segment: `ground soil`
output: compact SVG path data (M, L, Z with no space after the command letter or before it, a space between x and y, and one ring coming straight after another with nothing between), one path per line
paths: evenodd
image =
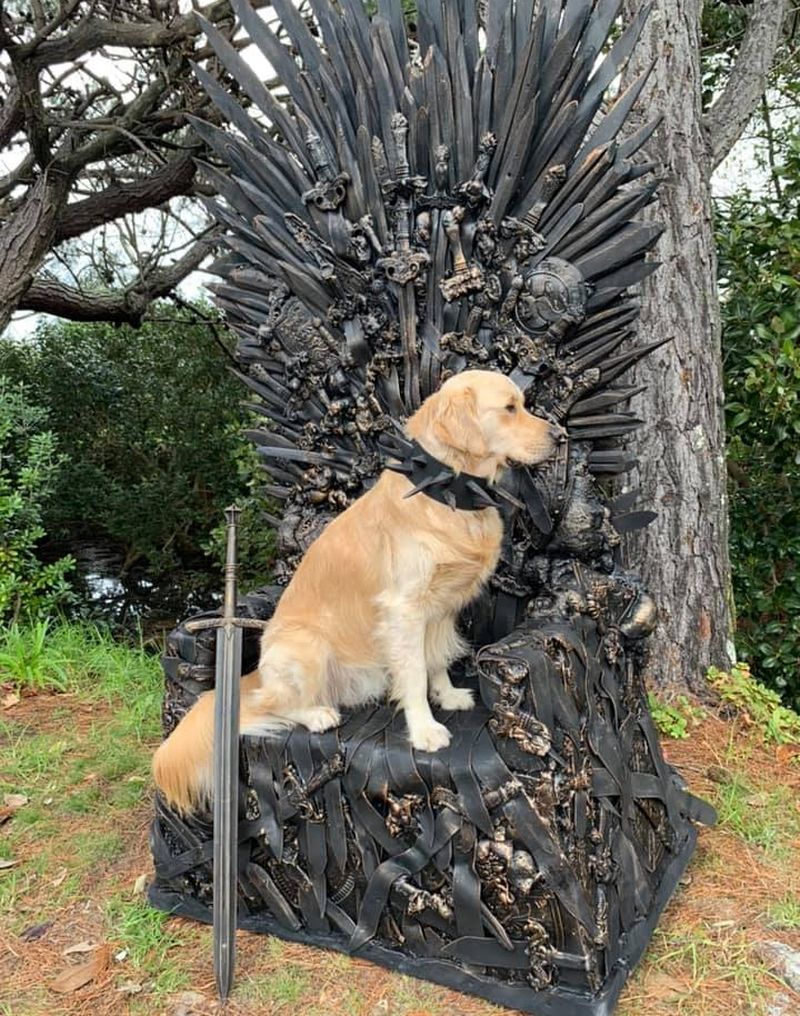
M759 942L772 939L800 951L800 759L796 750L767 744L741 720L708 715L685 741L666 741L665 751L696 793L716 803L730 799L731 789L749 796L716 828L701 830L698 848L687 874L666 911L645 958L627 985L618 1009L619 1016L754 1016L771 1012L800 1013L800 998L765 963ZM144 783L138 800L122 814L98 809L51 822L14 869L0 870L0 886L11 870L36 869L0 917L0 1016L192 1016L218 1012L211 969L210 929L172 918L159 929L151 953L135 962L125 936L108 912L109 899L134 908L144 880L152 872L147 841L150 818L149 787ZM238 984L225 1011L230 1016L264 1014L334 1016L487 1016L507 1012L466 996L387 972L366 962L246 933L238 933ZM23 700L6 713L28 730L55 735L66 726L89 737L110 707L73 697L42 695ZM58 892L77 844L122 833L120 852L84 871L68 894ZM52 989L66 969L93 960L98 972L87 985L61 994ZM770 813L777 786L790 813ZM0 838L22 820L14 811L0 829ZM65 949L87 943L100 949L65 955Z

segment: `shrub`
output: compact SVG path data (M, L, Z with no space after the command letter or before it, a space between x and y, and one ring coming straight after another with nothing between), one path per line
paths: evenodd
M69 544L82 539L119 546L124 556L123 572L140 563L154 577L169 575L174 569L215 570L222 565L209 534L220 524L225 506L236 500L248 509L243 518L242 582L249 585L267 578L272 554L271 534L260 518L264 505L258 494L258 459L250 443L241 435L243 386L230 373L232 338L205 307L201 321L194 310L161 303L139 329L100 323L87 324L59 322L42 326L26 344L0 341L0 370L28 379L37 401L50 409L51 425L69 459L55 481L56 495L48 504L43 519L49 538Z
M45 533L43 515L52 499L60 477L67 465L67 458L57 452L57 440L51 430L46 429L47 412L32 402L25 387L0 376L0 619L13 622L21 617L34 622L46 616L68 601L71 594L67 574L73 566L72 558L64 557L55 562L45 563L39 558L39 544Z
M782 705L779 695L773 690L755 680L746 664L737 664L728 672L711 667L708 672L708 679L722 699L735 707L758 729L766 740L778 744L800 744L800 715Z
M731 550L737 622L737 651L764 680L779 691L788 705L800 705L800 432L800 278L800 219L791 210L740 199L726 205L717 223L723 298L722 305L730 493Z
M705 710L691 703L686 695L679 695L675 701L670 702L661 700L651 692L648 692L648 703L652 718L659 731L665 736L675 739L685 739L689 737L691 729L699 725L705 716Z

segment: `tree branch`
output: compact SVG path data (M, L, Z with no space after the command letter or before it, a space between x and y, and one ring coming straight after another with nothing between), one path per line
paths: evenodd
M77 148L67 144L62 145L57 160L60 167L69 172L77 172L86 165L98 159L108 159L126 150L126 145L130 145L130 138L126 138L122 132L133 132L154 111L174 80L180 80L180 72L184 64L183 57L177 56L169 63L162 73L158 76L115 117L111 124L104 124L105 130L100 129L95 136ZM119 135L113 139L109 138L110 130Z
M0 108L0 149L6 148L14 135L23 127L25 122L20 91L18 86L15 82L8 91Z
M15 91L18 95L23 119L31 149L40 167L45 170L50 163L52 157L49 132L46 123L46 115L40 88L38 69L20 58L18 47L7 42L5 47L10 59L16 81Z
M712 171L722 162L743 132L765 89L767 79L780 39L787 4L786 0L754 0L748 26L735 63L724 89L705 116L703 122L708 140L710 162Z
M33 172L35 164L35 160L32 152L29 150L17 167L11 172L0 178L0 201L5 198L18 186L23 182L30 183L33 177ZM2 206L0 209L0 218L3 218L8 206Z
M34 280L18 305L18 309L35 311L77 321L103 321L139 325L151 301L168 296L181 281L198 268L212 247L212 237L197 242L177 263L143 276L119 293L86 293L51 278L38 278Z
M125 183L114 182L104 189L83 200L68 204L60 218L56 238L57 243L70 238L81 235L91 229L112 221L126 214L138 212L161 205L173 197L189 193L192 189L196 168L192 155L183 154L172 159L149 176L136 181Z
M154 18L135 21L103 19L90 16L80 21L73 29L58 39L36 38L21 48L24 56L32 56L38 66L45 66L67 62L104 46L115 46L133 49L167 47L200 34L200 29L193 11L167 24ZM232 16L229 0L217 0L204 8L199 8L199 13L213 23ZM268 5L269 0L251 0L252 6L257 9Z

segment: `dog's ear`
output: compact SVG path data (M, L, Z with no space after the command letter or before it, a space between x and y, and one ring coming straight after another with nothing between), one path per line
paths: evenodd
M434 435L443 443L459 451L478 457L487 456L488 448L478 420L476 395L472 388L468 387L452 393L442 391L438 394L436 410L432 427Z

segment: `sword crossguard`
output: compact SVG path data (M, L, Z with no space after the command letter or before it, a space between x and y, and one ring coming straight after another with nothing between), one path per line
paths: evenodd
M193 633L201 630L222 628L227 626L245 629L265 629L269 621L252 618L224 617L200 618L199 619L185 622L183 626L188 632Z

